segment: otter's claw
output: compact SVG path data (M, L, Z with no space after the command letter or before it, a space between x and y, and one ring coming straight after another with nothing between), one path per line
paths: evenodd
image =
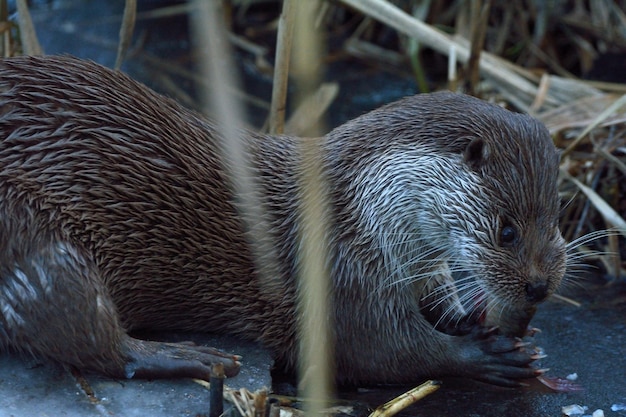
M540 370L530 367L532 363L541 356L529 343L523 342L518 338L504 336L498 333L497 329L477 328L472 334L465 336L473 339L473 344L478 346L482 354L479 358L472 358L473 366L468 375L483 382L506 387L520 387L528 384L523 383L523 379L531 379L543 374L544 370Z
M226 377L232 377L238 374L241 356L228 354L207 346L200 346L186 342L180 343L168 343L139 340L128 337L125 342L128 360L125 366L125 377L130 378L136 377L143 378L163 378L186 377L209 380L212 366L216 363L223 363Z
M532 337L538 333L541 333L541 329L529 326L526 331L526 332L525 336Z

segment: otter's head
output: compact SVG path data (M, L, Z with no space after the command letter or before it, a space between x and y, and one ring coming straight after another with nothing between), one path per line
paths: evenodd
M458 257L448 261L451 269L460 271L459 275L469 283L465 297L476 299L478 308L484 313L485 324L498 326L505 334L521 336L525 331L538 303L542 302L557 289L566 270L566 246L558 226L559 211L560 207L557 186L559 156L545 127L531 117L506 111L496 107L478 105L471 111L466 112L463 136L465 140L461 162L468 175L480 185L466 206L460 201L460 209L475 210L475 215L452 223L451 243L458 246Z
M343 144L334 159L343 161L340 169L354 172L350 186L354 191L354 201L347 203L354 217L360 219L360 232L381 236L378 246L386 249L385 257L395 261L392 280L413 285L417 289L431 288L433 281L448 288L430 290L431 305L438 305L437 297L448 297L455 291L465 311L481 315L487 326L498 326L504 334L522 335L537 306L555 291L565 273L565 244L558 227L559 207L557 184L559 156L545 127L529 116L513 113L471 97L449 93L412 96L389 105L345 125L328 137ZM428 285L429 274L439 276Z

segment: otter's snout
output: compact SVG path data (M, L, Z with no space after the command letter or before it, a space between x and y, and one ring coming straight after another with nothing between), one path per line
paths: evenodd
M548 295L548 287L547 283L541 280L531 283L527 283L525 288L526 292L526 298L528 302L534 303L538 303L546 299Z

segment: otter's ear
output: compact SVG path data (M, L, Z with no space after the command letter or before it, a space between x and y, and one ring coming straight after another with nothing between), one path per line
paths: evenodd
M485 163L488 158L489 152L488 146L482 138L473 138L470 142L466 147L464 153L464 160L473 170L477 170Z

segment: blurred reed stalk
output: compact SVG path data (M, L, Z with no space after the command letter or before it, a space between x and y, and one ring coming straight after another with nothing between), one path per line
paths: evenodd
M326 207L326 188L322 179L319 140L307 139L301 141L302 166L300 182L302 188L300 211L301 216L299 261L298 316L300 348L300 370L302 395L317 400L309 402L308 415L315 415L324 408L331 384L330 359L331 344L328 324L329 318L328 301L330 297L325 223L328 211ZM231 91L236 82L233 75L234 64L227 39L219 3L196 0L191 14L192 28L197 51L201 56L199 72L209 78L211 89L204 92L205 103L209 103L223 141L223 156L236 198L238 211L242 214L249 232L248 239L253 248L258 269L263 280L272 280L270 273L279 271L266 264L277 258L272 253L271 243L263 245L269 235L267 225L263 222L264 214L258 201L253 170L246 152L242 134L242 112ZM284 14L290 19L295 19L293 26L295 30L293 52L297 101L302 101L316 90L320 79L322 56L320 37L314 27L312 18L319 9L319 2L315 0L300 1L286 0L284 7L293 11ZM304 133L309 136L320 136L322 131L320 124L314 124ZM280 48L288 47L290 42L284 42Z
M296 2L292 0L284 0L283 7L279 20L277 36L276 53L274 68L272 96L270 109L269 122L269 134L281 134L284 132L289 68L292 49L293 32L295 20Z
M219 151L235 198L235 206L243 220L246 231L246 238L251 248L261 285L269 285L279 278L279 270L276 261L275 245L271 238L269 225L259 198L259 188L256 182L256 176L246 143L242 107L234 92L239 82L236 76L235 65L232 52L224 22L221 2L198 0L193 0L193 7L189 10L195 51L198 55L198 73L209 83L201 83L203 102L208 106L216 124L216 128L221 138Z
M44 52L38 40L36 32L28 7L27 0L17 0L16 3L18 14L18 22L20 30L20 37L24 55L43 55Z
M330 302L331 293L328 267L327 238L328 210L326 186L322 174L320 144L319 140L304 139L300 142L303 158L301 207L300 250L299 302L300 382L301 396L312 399L307 405L306 415L317 416L326 407L333 376L331 369L332 360L331 355L333 345L330 333ZM322 39L319 29L315 28L315 16L319 16L321 4L319 0L286 0L285 4L292 2L296 4L293 58L294 77L296 89L296 102L303 102L316 91L321 81L323 56ZM304 136L315 137L320 136L324 130L320 121L310 126L303 132Z
M119 33L119 40L116 61L114 67L117 71L120 69L131 42L137 15L137 0L126 0L125 5L122 22Z

